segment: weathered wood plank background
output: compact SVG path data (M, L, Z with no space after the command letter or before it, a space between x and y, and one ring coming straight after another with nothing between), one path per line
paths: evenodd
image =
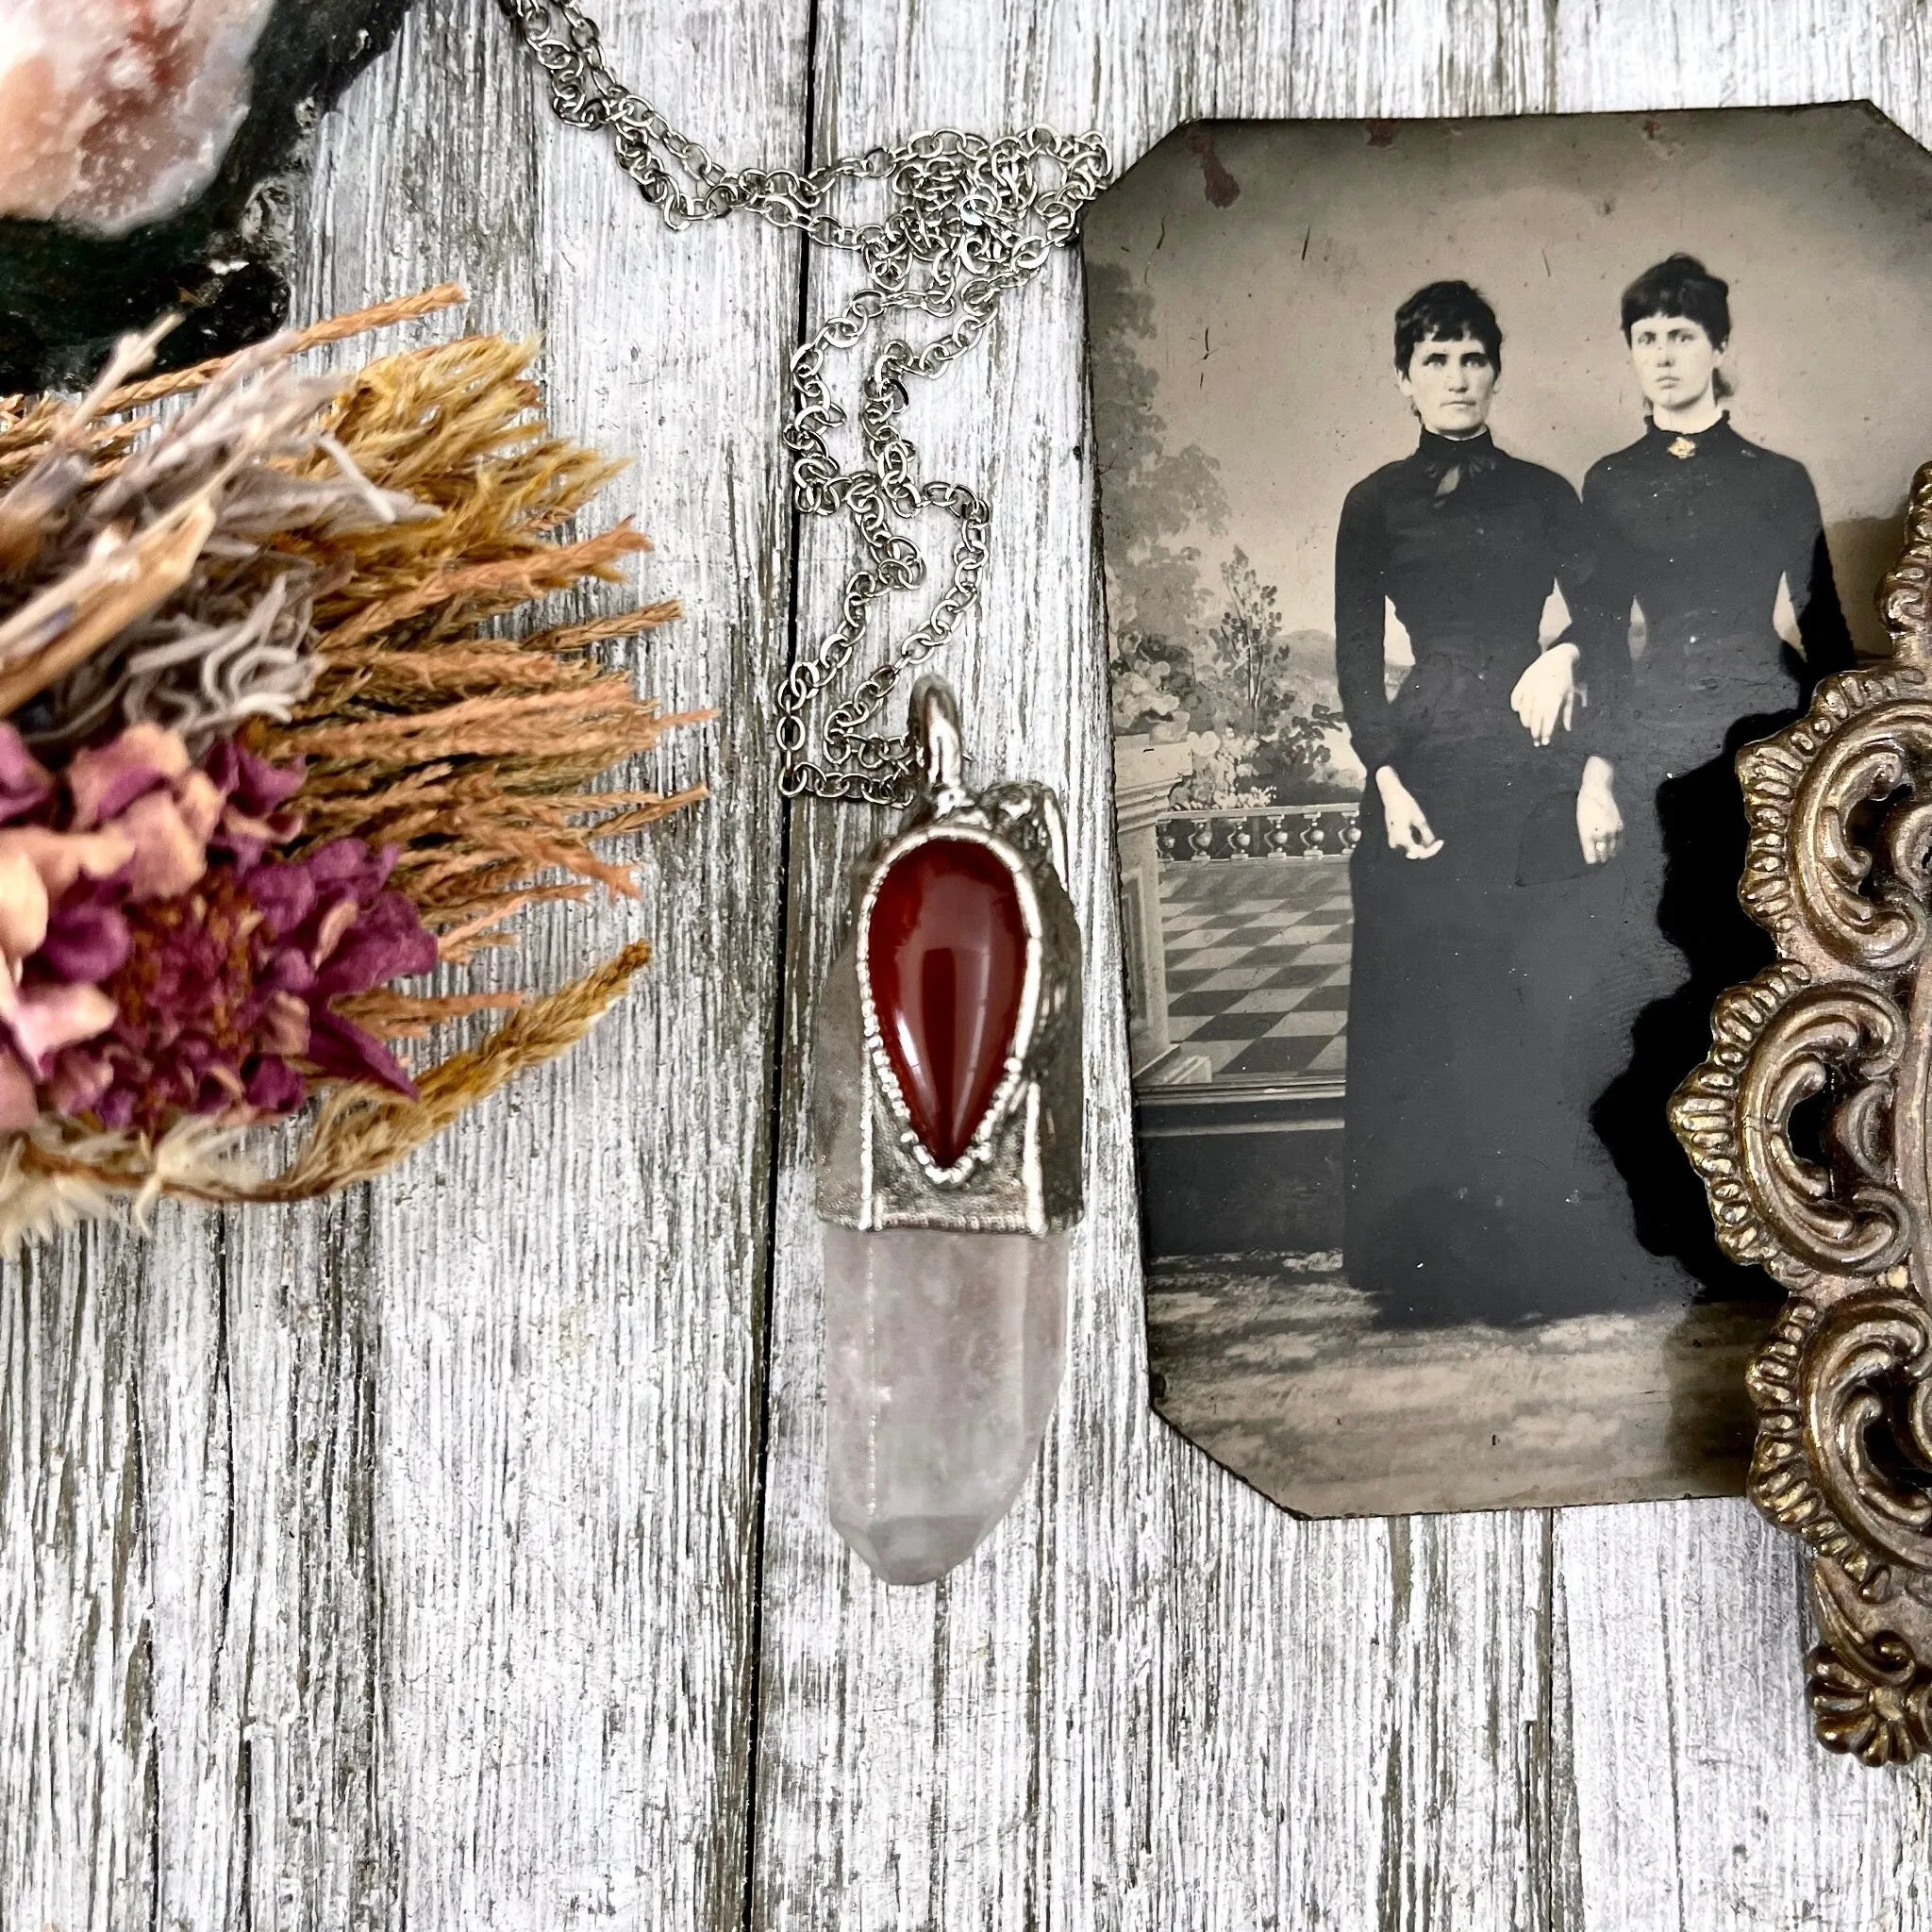
M692 613L644 650L645 686L721 717L668 748L656 776L711 778L719 798L648 839L643 905L558 915L540 934L544 972L642 930L659 950L643 988L582 1048L387 1182L329 1209L225 1218L169 1208L148 1241L97 1236L36 1255L0 1291L0 1928L250 1927L1083 1928L1932 1928L1932 1774L1867 1773L1813 1749L1798 1692L1798 1559L1741 1502L1330 1524L1290 1521L1166 1431L1146 1407L1108 837L1108 746L1075 263L1059 260L912 424L930 464L992 490L997 541L982 615L956 664L988 767L1054 778L1074 801L1078 899L1091 946L1092 1211L1077 1249L1071 1371L1039 1480L978 1559L931 1591L887 1592L823 1522L815 1230L801 1160L802 1032L844 868L873 828L823 806L786 815L773 792L766 681L793 627L824 623L837 551L813 528L795 572L777 433L788 347L841 272L756 224L667 235L591 137L560 129L487 0L431 0L322 131L298 305L316 313L454 275L482 326L541 330L555 416L638 464L613 492L658 541L644 575ZM1466 114L1870 98L1932 142L1932 21L1910 0L602 0L614 63L727 160L792 163L936 125L1099 126L1123 165L1190 116Z

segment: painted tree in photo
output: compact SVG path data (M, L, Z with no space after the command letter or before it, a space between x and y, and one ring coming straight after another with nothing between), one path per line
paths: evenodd
M1153 407L1157 380L1138 346L1156 336L1152 299L1111 264L1090 266L1093 395L1107 412L1100 495L1104 562L1108 582L1114 726L1117 732L1177 736L1201 727L1193 716L1203 704L1194 644L1207 631L1208 615L1199 549L1186 539L1191 532L1221 530L1228 511L1214 461L1195 444L1170 450L1165 422Z
M1221 574L1226 604L1210 632L1201 680L1212 702L1211 725L1241 748L1241 761L1254 790L1280 803L1347 794L1351 788L1336 777L1330 737L1341 724L1340 710L1323 702L1307 700L1294 680L1298 670L1304 677L1332 658L1333 642L1325 632L1283 629L1276 585L1263 583L1244 551L1237 545Z

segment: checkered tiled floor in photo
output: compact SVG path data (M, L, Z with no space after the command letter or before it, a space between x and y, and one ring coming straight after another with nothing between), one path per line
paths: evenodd
M1352 923L1347 859L1325 858L1172 861L1160 868L1170 1039L1190 1054L1207 1056L1216 1083L1343 1074Z

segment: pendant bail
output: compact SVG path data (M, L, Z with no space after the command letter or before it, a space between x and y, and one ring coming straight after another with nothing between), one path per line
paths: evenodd
M950 684L937 674L927 674L914 683L908 708L908 731L923 777L923 790L933 815L943 816L965 808L973 802L964 783L964 757L958 697Z

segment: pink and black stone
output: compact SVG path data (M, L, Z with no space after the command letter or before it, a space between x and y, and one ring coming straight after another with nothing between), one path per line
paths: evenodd
M385 51L412 0L0 0L0 392L86 386L119 333L146 326L172 308L184 318L159 346L158 367L174 367L260 339L280 325L288 313L291 191L308 161L316 122L363 66Z

